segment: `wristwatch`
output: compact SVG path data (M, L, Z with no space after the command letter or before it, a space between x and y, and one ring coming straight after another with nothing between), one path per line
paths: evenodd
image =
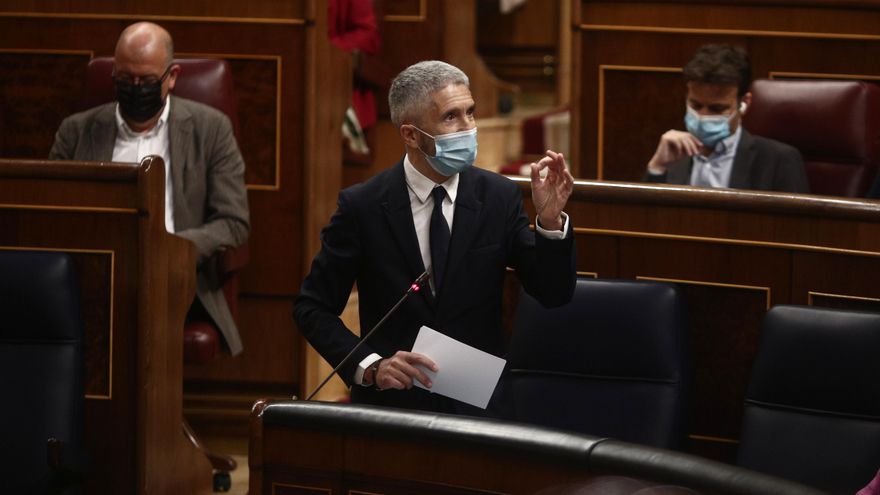
M373 385L374 388L378 390L383 390L377 385L377 381L379 366L381 362L384 358L380 358L373 363L370 367Z

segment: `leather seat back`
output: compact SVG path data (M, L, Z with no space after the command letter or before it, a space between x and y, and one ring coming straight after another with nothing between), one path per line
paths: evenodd
M868 483L880 467L880 330L880 314L795 306L775 306L765 316L759 350L747 392L738 461L740 466L808 484L835 493L853 493Z
M514 419L527 422L666 448L679 447L682 439L686 391L686 323L682 298L675 286L646 282L578 279L572 302L560 308L546 309L523 292L517 309L509 359L511 392L513 397Z
M743 125L753 134L781 141L798 149L802 153L811 193L851 197L865 197L876 176L880 162L880 88L876 84L860 81L841 81L819 80L804 81L759 79L754 81L751 89L753 102L744 116Z
M84 400L82 334L78 287L71 258L66 253L0 250L0 370L0 394L3 398L3 406L0 410L0 423L3 429L0 442L0 461L4 474L1 482L4 493L30 493L34 487L45 485L56 473L51 472L47 459L47 439L54 437L64 442L64 452L75 453L81 449Z

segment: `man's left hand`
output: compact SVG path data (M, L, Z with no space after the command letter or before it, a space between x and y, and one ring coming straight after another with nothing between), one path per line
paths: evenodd
M546 230L562 230L564 223L561 214L573 189L573 178L566 166L564 156L551 150L546 150L546 156L539 161L531 164L531 184L532 198L541 227ZM540 174L543 169L547 169L546 177L542 179Z

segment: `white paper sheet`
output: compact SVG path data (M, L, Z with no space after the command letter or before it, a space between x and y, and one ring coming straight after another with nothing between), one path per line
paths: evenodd
M426 326L422 326L413 347L412 351L427 356L437 364L439 371L435 373L422 367L433 383L429 390L417 380L413 383L421 388L485 409L495 389L506 361L502 359L462 343Z

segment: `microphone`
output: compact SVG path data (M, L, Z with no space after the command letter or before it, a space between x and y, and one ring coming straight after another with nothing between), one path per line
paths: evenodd
M382 326L389 317L393 315L402 303L412 294L421 290L431 276L426 269L411 285L403 295L397 302L381 319L354 347L318 386L315 390L308 395L306 401L311 400L326 384L348 361L354 354L378 328Z

